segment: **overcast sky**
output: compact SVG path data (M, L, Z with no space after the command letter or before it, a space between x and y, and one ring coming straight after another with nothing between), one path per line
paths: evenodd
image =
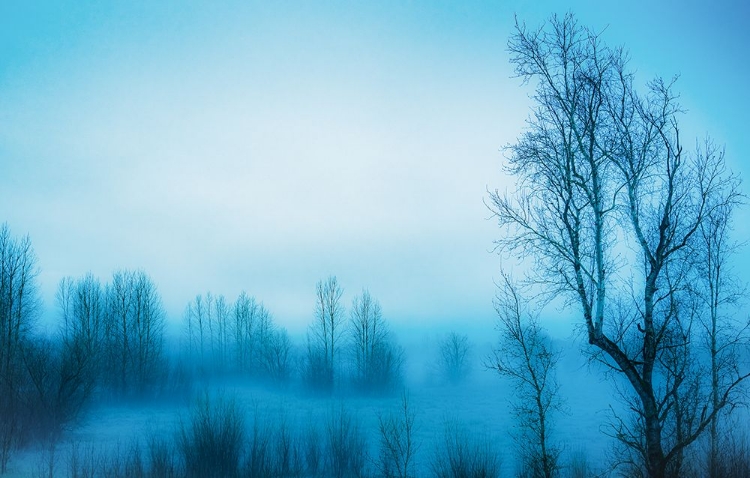
M513 186L503 174L501 147L515 140L529 112L528 90L513 76L505 48L515 15L534 26L553 13L575 12L582 24L603 31L607 43L627 46L640 79L681 74L678 89L689 112L682 122L688 138L710 134L727 148L728 163L748 180L750 155L749 12L745 2L571 2L508 1L486 2L152 2L12 1L0 2L0 218L17 235L29 233L39 259L41 292L48 318L55 315L54 291L61 277L92 272L106 281L119 268L144 268L157 283L170 319L179 320L189 299L208 290L233 300L242 289L262 300L280 323L294 329L308 323L313 313L315 281L335 274L346 291L346 303L365 286L380 300L387 319L419 326L435 320L493 321L492 298L501 260L490 251L499 231L483 203L487 190ZM739 220L738 235L749 236L747 222Z

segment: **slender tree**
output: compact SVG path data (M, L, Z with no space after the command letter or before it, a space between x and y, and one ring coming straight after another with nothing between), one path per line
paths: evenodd
M397 385L400 378L403 359L403 351L394 341L391 333L385 320L382 316L381 306L377 300L371 297L370 293L365 289L362 294L353 299L350 315L349 332L350 354L353 380L356 386L363 390L372 391L382 391Z
M153 281L145 272L123 270L115 273L110 284L106 287L106 301L107 305L105 333L108 352L107 371L113 391L119 395L144 393L157 384L157 380L164 368L163 337L165 318L160 296Z
M748 319L740 320L737 310L744 291L732 269L731 259L737 252L740 245L731 239L733 210L740 206L741 197L737 195L728 195L725 200L710 209L705 221L700 225L693 255L695 276L690 289L697 301L697 314L704 341L704 346L710 358L708 369L710 374L710 399L712 408L717 409L721 407L723 391L739 373L738 367L743 348L749 344ZM716 415L710 424L709 439L710 450L708 464L709 477L723 476L720 449L720 415ZM719 163L723 164L724 151L707 139L700 150L706 157L716 157ZM737 190L737 181L730 179L727 185L730 190ZM736 402L735 396L728 396L727 401Z
M308 345L306 371L307 377L311 384L324 390L332 390L334 385L340 342L343 332L344 308L341 302L343 291L334 275L316 284L316 299L314 319L308 330L307 339Z
M497 328L500 334L499 343L486 365L511 381L513 388L512 409L520 431L516 437L525 476L551 478L557 474L560 449L554 445L551 437L553 414L560 409L562 402L555 374L555 369L561 353L554 348L538 321L523 305L528 301L523 298L510 276L503 274L495 304L499 319Z

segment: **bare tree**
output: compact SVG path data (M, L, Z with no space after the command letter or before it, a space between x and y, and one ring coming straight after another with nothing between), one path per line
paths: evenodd
M144 271L123 271L115 272L111 283L106 288L107 309L106 340L109 355L108 372L112 389L120 395L133 393L142 394L154 386L164 367L163 344L164 320L165 316L156 286Z
M230 364L230 350L231 342L230 338L231 330L231 319L230 308L222 294L215 297L213 304L214 308L213 319L215 323L215 330L213 340L215 342L214 353L214 362L217 368L226 373Z
M186 307L184 315L184 327L186 338L189 358L193 360L197 359L201 366L204 366L205 352L209 345L210 337L208 334L208 330L206 306L203 299L203 296L199 294Z
M231 359L232 347L238 345L232 339L233 329L236 324L232 319L232 310L223 295L214 296L211 292L207 292L204 296L199 294L185 309L184 318L184 330L188 346L188 353L193 360L198 360L202 369L217 373L224 373L229 370Z
M38 337L28 340L23 353L24 364L34 392L32 397L36 432L46 438L57 438L64 425L76 419L89 400L98 382L102 370L105 308L103 291L100 282L91 273L79 279L63 278L58 286L57 299L60 310L61 321L57 336L59 340L54 342L43 337Z
M340 339L343 333L343 325L344 309L341 303L343 291L334 275L316 284L316 302L314 319L308 330L307 339L308 345L306 369L307 380L313 385L324 390L332 390L335 382Z
M274 327L270 313L262 303L242 292L235 303L234 308L234 323L233 332L235 347L235 354L240 370L249 372L255 375L262 373L265 369L263 362L267 358L266 354L272 340L272 335Z
M4 473L13 447L17 444L23 425L22 404L22 386L25 379L22 355L24 344L30 333L38 307L38 300L36 280L38 273L35 254L28 236L18 239L13 237L6 223L0 226L0 473Z
M255 298L247 295L246 292L242 291L234 304L233 311L234 321L233 332L236 367L241 372L252 370L252 358L254 355L254 349L255 343L254 336L258 313L261 306L256 302Z
M72 364L73 368L78 370L77 376L81 379L87 394L92 391L100 375L103 355L102 347L105 336L105 302L104 291L98 279L90 273L79 279L65 278L61 280L57 294L57 299L62 319L59 332L63 348L63 353Z
M536 106L518 143L509 146L508 171L519 179L515 195L492 193L490 207L508 234L497 243L502 250L534 259L534 279L553 295L564 295L579 307L583 327L594 355L627 381L635 415L634 422L617 421L615 435L638 457L638 466L650 477L678 476L682 452L705 431L721 408L731 402L732 392L748 375L744 373L734 374L721 389L719 402L703 401L703 385L695 367L686 366L695 363L688 282L693 246L698 240L701 226L737 195L736 180L726 174L721 156L684 153L677 119L680 111L672 83L657 79L649 83L645 96L637 93L624 50L608 48L597 34L579 26L571 14L562 18L554 17L547 26L533 31L519 24L509 42L510 58L523 81L534 81ZM692 410L681 409L680 404L700 407Z
M275 382L280 383L287 381L290 377L292 370L291 364L293 359L294 347L287 331L285 328L278 328L274 326L269 332L261 347L260 366L265 376Z
M739 373L738 366L740 362L741 347L748 345L748 321L738 321L737 308L744 291L733 272L731 259L737 252L740 245L730 239L732 211L739 205L740 196L729 196L726 200L710 208L705 221L700 224L697 241L693 252L695 280L691 282L693 295L697 300L699 323L703 331L705 347L710 358L710 404L715 410L721 407L722 393ZM721 476L720 431L720 415L716 415L710 425L708 471L711 477ZM724 152L710 141L706 141L700 153L708 157L717 157L719 162L723 163ZM738 187L730 184L731 189Z
M439 342L439 351L438 364L440 371L448 382L455 385L464 380L468 375L470 371L470 363L472 348L467 335L459 334L455 332L450 332Z
M400 405L396 413L392 412L386 415L378 413L378 429L380 436L380 450L378 466L381 475L385 478L409 478L415 476L414 466L414 457L419 447L415 439L415 412L411 406L408 394L404 391L401 397Z
M400 377L403 360L403 351L393 340L391 333L382 315L380 304L377 300L372 298L368 290L363 290L362 295L354 298L352 303L350 323L350 344L353 378L355 385L364 390L385 390L396 385Z
M551 478L557 474L560 449L552 444L551 435L553 413L560 410L562 401L555 375L555 369L561 353L554 348L535 316L525 309L526 302L508 274L503 274L495 304L496 311L499 317L498 328L500 341L487 365L512 382L514 392L512 406L513 412L520 430L516 437L525 472L523 476Z

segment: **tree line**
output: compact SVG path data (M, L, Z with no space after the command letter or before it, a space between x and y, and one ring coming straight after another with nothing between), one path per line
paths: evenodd
M370 393L391 392L401 385L404 354L384 319L379 302L366 290L354 298L348 318L341 300L343 290L334 276L317 284L314 319L308 328L305 345L295 345L286 329L277 324L264 304L243 291L233 303L221 295L197 295L185 308L182 337L177 355L167 353L165 338L166 315L156 285L144 270L116 270L106 283L89 273L81 277L64 277L60 282L55 296L58 320L50 335L36 326L41 309L37 281L39 270L30 237L14 237L6 223L0 227L0 473L4 472L13 450L34 440L57 439L66 425L75 421L92 400L116 400L154 397L186 384L178 382L211 377L245 377L283 384L296 377L315 391L329 392L346 389ZM186 373L187 367L199 373Z
M342 302L343 290L335 276L317 282L313 320L308 327L304 344L296 347L285 328L275 323L272 315L263 303L243 291L234 302L230 302L222 295L205 294L197 295L186 308L183 321L184 351L186 359L205 373L213 375L239 374L282 384L297 374L311 389L328 392L347 387L363 392L381 392L394 390L400 385L404 354L383 316L380 304L366 289L353 299L348 316Z
M164 311L155 284L144 271L115 271L109 283L103 284L91 274L77 279L63 278L57 292L60 322L51 337L35 329L40 306L36 281L38 270L35 256L29 237L14 238L6 224L0 228L0 334L2 338L0 349L0 471L4 470L13 449L34 438L45 438L59 435L64 425L75 419L94 394L116 397L129 397L146 393L161 383L168 370L164 353Z

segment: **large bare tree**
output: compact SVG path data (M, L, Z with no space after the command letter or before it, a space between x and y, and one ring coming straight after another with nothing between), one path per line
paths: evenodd
M511 194L494 191L489 204L506 233L498 242L500 249L533 260L532 278L551 294L564 296L579 309L584 332L594 354L624 380L635 418L615 420L615 434L632 453L632 464L649 477L678 476L684 451L709 427L719 410L731 402L733 393L748 374L736 372L722 384L717 401L709 400L696 361L694 315L688 281L702 225L738 195L736 179L726 173L722 156L684 151L678 121L681 110L672 83L657 79L648 83L643 94L637 90L624 50L607 46L596 32L580 27L571 14L533 30L519 23L509 42L511 60L519 77L535 86L533 111L518 142L508 147L508 171L517 178L517 190Z

